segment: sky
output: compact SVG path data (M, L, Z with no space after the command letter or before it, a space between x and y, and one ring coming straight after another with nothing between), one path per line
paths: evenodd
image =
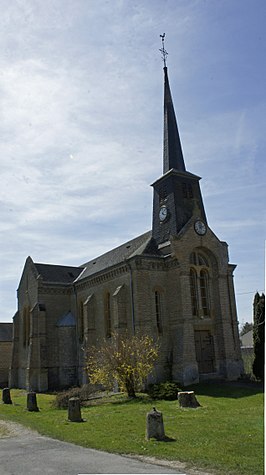
M252 304L255 292L264 290L265 270L265 240L266 62L266 0L44 0L0 0L0 138L1 175L0 202L1 278L0 282L1 322L11 321L17 307L16 292L26 258L30 255L35 262L77 266L151 229L152 213L152 184L162 173L163 93L163 65L160 53L160 34L166 33L165 48L169 52L167 62L170 84L187 171L202 177L201 188L209 226L218 237L229 244L230 263L237 264L234 277L239 322L252 321Z

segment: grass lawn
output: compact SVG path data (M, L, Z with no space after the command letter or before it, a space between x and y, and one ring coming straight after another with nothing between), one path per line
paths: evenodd
M243 388L225 384L223 385L206 384L193 387L201 407L196 409L180 409L177 401L152 401L145 395L135 400L128 400L123 394L96 401L89 406L82 408L83 423L72 423L67 421L67 411L53 408L51 404L55 396L42 394L36 395L40 413L29 413L26 409L26 392L21 390L11 390L13 405L0 405L0 419L19 422L48 436L80 445L115 453L144 455L164 459L181 461L195 467L223 474L252 475L263 475L263 392L257 388ZM162 411L166 435L173 440L168 442L159 442L155 440L145 441L146 414L153 406Z

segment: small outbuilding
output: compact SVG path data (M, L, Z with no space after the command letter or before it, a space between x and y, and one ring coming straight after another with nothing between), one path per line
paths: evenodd
M245 334L241 336L241 349L242 355L243 357L247 355L253 355L254 350L253 337L253 330L251 330Z

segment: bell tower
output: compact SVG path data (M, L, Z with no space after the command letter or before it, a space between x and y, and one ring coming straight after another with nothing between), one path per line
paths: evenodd
M153 208L153 218L152 233L157 245L167 242L171 235L177 235L195 213L202 222L207 223L199 182L200 178L186 170L178 128L171 94L166 63L166 59L167 53L164 47L164 35L161 35L162 41L162 48L161 50L164 63L164 132L163 155L163 175L157 180L152 185L154 189Z

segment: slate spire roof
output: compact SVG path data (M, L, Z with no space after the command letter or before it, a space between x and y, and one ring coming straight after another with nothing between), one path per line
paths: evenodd
M164 137L163 160L163 174L167 173L169 170L174 169L181 172L185 172L186 171L180 139L177 124L171 93L170 88L167 70L166 66L162 69L164 69Z

